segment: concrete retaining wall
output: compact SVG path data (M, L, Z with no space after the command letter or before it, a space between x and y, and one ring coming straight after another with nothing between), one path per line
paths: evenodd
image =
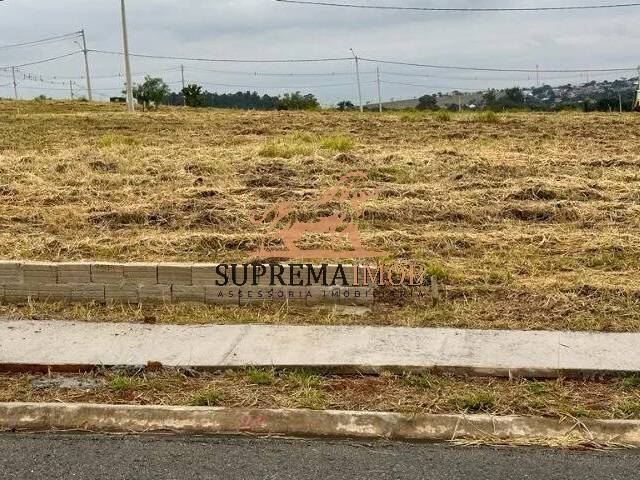
M255 286L252 278L247 279L247 286L217 286L215 280L219 278L215 273L216 264L75 262L67 263L0 261L0 300L9 303L22 303L28 301L94 302L103 303L111 301L129 303L173 303L186 302L235 305L268 303L274 301L310 305L322 303L354 305L372 304L374 300L374 289L365 287L271 286L268 278L258 278ZM353 285L353 266L343 266L349 285ZM330 277L336 266L329 266L327 270ZM285 279L289 274L290 265L285 265ZM238 284L244 280L238 274Z

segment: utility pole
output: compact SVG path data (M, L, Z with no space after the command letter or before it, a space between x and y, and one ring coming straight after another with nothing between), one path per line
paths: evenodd
M123 37L123 43L125 62L126 90L127 105L129 113L135 111L134 103L130 61L126 17L125 0L121 0L121 14Z
M71 100L74 100L73 82L71 79L69 82L70 90Z
M619 112L622 113L623 111L622 102L621 93L619 90L618 94L619 100Z
M353 49L352 48L350 49L353 55L355 61L355 65L357 78L358 93L359 101L359 106L361 114L364 111L363 106L360 78L359 67L359 60Z
M185 88L184 65L180 65L181 69L182 87L183 92ZM186 106L186 98L184 95L184 93L182 93L183 97L183 105Z
M539 88L540 85L540 71L539 65L536 65L536 83Z
M634 106L634 110L639 111L640 111L640 65L639 65L637 70L638 76L638 85L637 89L635 102Z
M458 94L458 110L459 112L462 111L462 107L461 96L462 95Z
M14 94L15 100L18 100L17 84L16 79L15 72L15 68L16 67L12 66L12 74L13 78Z
M83 49L85 64L86 83L88 96L88 100L91 101L93 100L91 80L90 73L88 57L88 51L86 41L85 32L82 28L81 32L83 44Z
M377 81L378 97L379 111L381 114L383 110L382 107L382 100L381 91L380 76L379 67L376 67Z

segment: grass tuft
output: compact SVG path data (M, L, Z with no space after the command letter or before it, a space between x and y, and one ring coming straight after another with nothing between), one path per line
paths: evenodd
M139 144L139 140L133 137L124 136L115 134L106 134L100 137L99 144L100 148L107 148L118 145L126 145L133 146Z
M305 142L296 142L292 140L286 141L271 141L266 144L259 150L258 155L267 158L282 158L289 159L298 156L310 155L313 151L313 148Z
M354 146L354 142L350 138L343 136L335 136L324 139L321 143L321 147L328 150L336 151L341 152L345 152L351 150Z
M626 399L621 401L616 404L616 410L619 414L626 418L640 418L640 402L636 400Z
M262 369L250 368L247 372L247 377L250 383L257 385L271 385L276 382L276 378L273 370L266 370Z
M460 396L453 399L453 404L459 409L466 412L472 412L476 413L481 412L490 412L495 407L496 399L493 393L481 391L479 392L475 392Z
M632 390L640 388L640 375L633 374L624 377L618 381L620 386L623 390Z
M410 374L402 378L404 382L407 386L423 389L432 389L437 382L430 374L424 373L418 375Z
M322 376L306 370L301 369L290 372L288 372L286 376L287 380L291 382L300 387L309 388L320 387L324 383L324 379Z
M219 406L223 403L224 397L221 392L213 388L209 387L200 390L194 393L191 397L189 404L193 406L207 406L212 407Z
M142 379L120 375L117 375L111 379L108 384L109 388L114 391L119 391L134 390L140 387L143 383Z
M451 120L452 116L451 112L450 112L446 110L438 110L433 114L433 118L438 121L443 122L447 122Z
M296 408L299 408L317 410L325 409L327 405L326 395L322 391L312 388L302 388L295 392L293 396Z
M497 124L501 122L501 119L499 115L492 111L484 111L477 114L473 114L471 118L476 122L481 123L493 124Z

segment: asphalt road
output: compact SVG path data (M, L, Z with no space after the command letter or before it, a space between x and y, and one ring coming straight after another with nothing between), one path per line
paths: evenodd
M134 480L183 479L266 480L343 479L392 480L407 479L498 479L502 480L553 479L571 480L636 479L640 477L640 451L576 452L544 449L500 448L463 448L437 444L409 444L386 442L366 442L327 440L260 439L229 437L120 436L65 434L0 434L0 479L47 479Z

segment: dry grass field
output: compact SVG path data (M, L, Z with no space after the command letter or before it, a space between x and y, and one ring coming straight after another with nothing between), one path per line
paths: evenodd
M381 305L368 317L342 317L329 310L300 311L271 307L234 310L218 307L146 307L132 312L131 307L2 306L2 313L34 317L66 315L70 317L113 320L152 316L164 321L240 321L307 323L358 323L501 328L640 331L640 116L633 114L478 114L286 112L168 109L130 116L120 106L41 102L0 102L0 257L7 259L161 261L245 261L266 234L250 221L278 200L300 201L302 216L311 199L349 171L366 171L369 188L379 188L379 198L368 203L359 224L367 248L388 250L397 258L424 261L443 284L442 298L435 306Z

